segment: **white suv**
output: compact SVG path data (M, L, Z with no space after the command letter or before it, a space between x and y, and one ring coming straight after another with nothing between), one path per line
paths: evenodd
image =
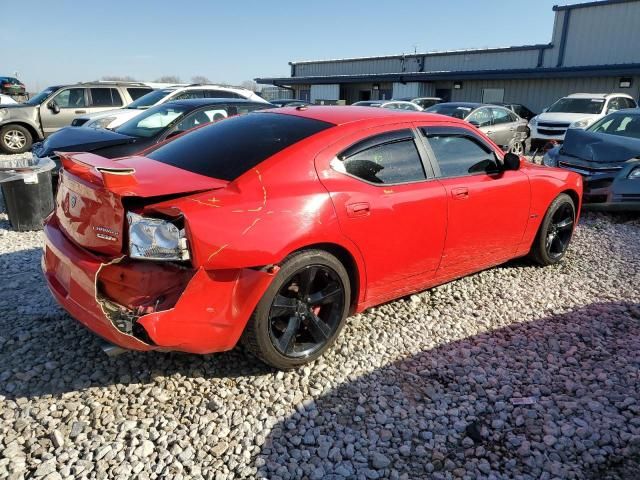
M81 116L74 119L71 126L83 126L97 128L107 128L112 129L119 126L148 108L171 101L198 98L228 98L245 99L265 103L269 103L253 92L247 89L214 85L199 85L175 86L154 90L130 104L125 108L105 111L94 114Z
M567 129L572 128L584 129L611 112L628 108L636 108L637 104L630 95L619 93L602 94L576 93L560 99L555 102L542 113L531 119L529 126L531 133L531 148L536 149L549 142L562 142Z

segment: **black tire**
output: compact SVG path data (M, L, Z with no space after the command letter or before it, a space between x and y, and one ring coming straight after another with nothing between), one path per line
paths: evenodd
M568 195L563 193L556 197L549 207L546 213L535 239L529 255L531 259L543 266L551 265L560 262L566 253L568 247L572 237L575 222L576 208L572 198Z
M326 251L311 249L294 253L283 262L276 277L259 302L244 331L241 341L249 351L265 363L279 369L290 369L311 362L319 357L331 347L344 325L349 310L351 294L349 276L343 264L335 257ZM312 294L314 300L324 300L316 306L312 300ZM311 278L310 285L306 287L305 278ZM318 293L311 293L311 288L318 288ZM324 339L314 344L318 336ZM322 292L331 292L323 297ZM329 298L336 301L325 302Z
M0 150L8 154L14 154L23 153L31 149L33 139L29 130L21 125L10 124L0 128Z

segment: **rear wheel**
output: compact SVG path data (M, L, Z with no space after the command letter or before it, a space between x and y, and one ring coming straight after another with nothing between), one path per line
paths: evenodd
M565 254L572 237L575 220L575 206L570 196L566 194L560 194L550 205L541 225L529 256L542 265L549 265L557 263L563 258Z
M520 156L524 155L525 151L525 147L524 142L516 141L514 141L509 150L510 152Z
M312 361L319 357L333 344L344 324L348 312L350 296L350 287L348 273L340 261L328 252L317 250L305 250L292 255L283 263L277 276L258 304L246 327L242 340L248 350L266 363L279 369L289 369Z
M32 136L28 129L20 125L5 125L0 131L0 150L4 151L5 153L12 154L22 153L27 151L31 148L32 142Z

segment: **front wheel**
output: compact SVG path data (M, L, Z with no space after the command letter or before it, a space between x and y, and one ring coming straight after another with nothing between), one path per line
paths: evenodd
M32 142L32 136L28 129L20 125L7 125L0 129L0 149L6 153L11 154L16 154L26 152L31 148Z
M543 266L554 264L559 262L564 256L572 237L575 222L576 208L573 201L569 195L565 194L560 194L551 204L546 213L534 242L530 253L530 257Z
M319 250L308 250L294 253L284 261L276 277L258 304L244 331L242 341L249 351L266 363L279 369L289 369L311 362L323 354L333 344L344 324L348 313L350 301L350 285L348 273L340 261L335 257L327 252Z

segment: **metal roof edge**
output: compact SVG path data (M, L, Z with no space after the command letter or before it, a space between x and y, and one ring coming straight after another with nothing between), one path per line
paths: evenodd
M563 5L555 5L552 7L553 11L573 10L574 9L584 8L596 6L601 6L625 3L637 2L639 0L597 0L583 3Z

